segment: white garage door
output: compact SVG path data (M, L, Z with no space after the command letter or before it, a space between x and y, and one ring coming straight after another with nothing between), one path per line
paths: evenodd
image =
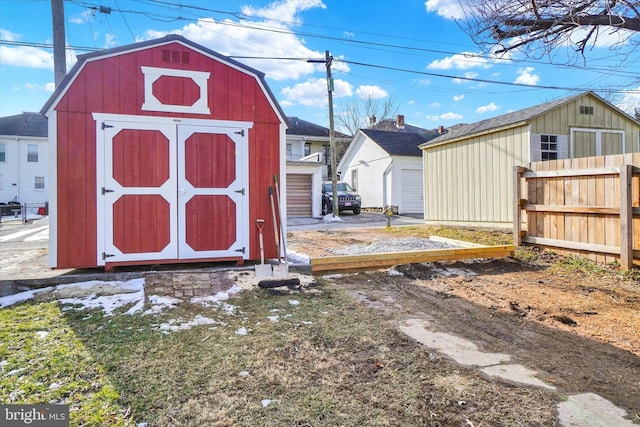
M399 207L399 214L407 214L424 213L423 188L423 175L421 170L403 169L401 172L402 191L401 204Z
M311 217L312 215L311 209L312 199L312 175L298 174L287 174L287 181L286 185L287 193L287 217Z

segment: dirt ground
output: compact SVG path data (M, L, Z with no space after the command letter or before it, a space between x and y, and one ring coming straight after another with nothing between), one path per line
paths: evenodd
M409 319L426 319L441 330L471 340L483 351L511 354L515 362L537 371L540 380L557 387L561 394L596 393L626 410L635 423L640 424L640 282L632 277L621 275L619 271L603 269L594 274L576 269L557 268L560 257L546 252L535 254L531 261L514 258L476 260L467 262L446 262L397 266L402 275L390 275L384 270L347 275L332 276L328 279L340 284L357 300L376 310L389 321L396 324ZM331 249L389 239L389 234L383 228L322 231L295 231L288 234L289 249L313 257L333 255Z

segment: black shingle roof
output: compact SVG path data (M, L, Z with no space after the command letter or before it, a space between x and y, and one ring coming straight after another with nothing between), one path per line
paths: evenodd
M287 117L289 124L286 134L291 135L312 136L319 137L329 137L329 128L324 127L301 119L297 117ZM342 138L349 138L347 135L334 131L335 137Z
M21 136L44 137L48 137L48 119L39 113L34 113L24 112L26 113L11 116L1 117L0 120L0 135Z
M418 146L437 136L437 134L427 135L412 133L366 129L360 129L364 134L391 155L422 157L422 152Z

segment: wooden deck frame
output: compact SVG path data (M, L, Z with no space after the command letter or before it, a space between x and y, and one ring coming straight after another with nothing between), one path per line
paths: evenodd
M396 265L440 261L453 261L467 259L504 257L514 256L515 246L511 245L494 246L415 251L337 256L311 258L311 267L313 275L354 272L389 268Z

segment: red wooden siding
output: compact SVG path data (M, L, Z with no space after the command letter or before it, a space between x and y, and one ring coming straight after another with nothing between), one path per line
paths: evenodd
M113 207L114 221L114 245L122 252L128 254L150 252L159 252L169 244L170 240L170 204L159 195L122 195L115 203ZM148 230L154 230L150 234Z
M268 187L273 184L273 173L280 173L279 166L280 121L257 79L178 43L140 49L86 62L55 107L57 114L58 227L57 268L97 266L96 181L96 159L104 154L95 152L96 126L91 113L103 113L254 122L249 132L249 203L250 259L259 259L256 218L265 219L266 257L276 257L268 193ZM141 66L210 72L207 91L211 115L147 111L140 110L144 102L144 79ZM158 84L158 90L163 91L160 100L175 105L192 105L194 101L193 83L174 84L177 80L172 78ZM156 182L162 178L162 169L166 167L160 157L151 160L155 170L145 177L126 177L127 180L151 180ZM160 222L159 218L164 214L157 203L151 208L144 203L150 203L139 198L131 209L152 211L158 216L143 227ZM139 159L146 161L147 143L141 133ZM217 201L210 207L215 210L223 209L226 202ZM123 177L129 162L139 161L134 159L122 160ZM224 242L224 236L218 236L213 229L210 235ZM198 220L196 226L200 229L206 226L203 220ZM158 246L159 242L142 242L141 245ZM164 242L164 236L159 236L160 242Z

